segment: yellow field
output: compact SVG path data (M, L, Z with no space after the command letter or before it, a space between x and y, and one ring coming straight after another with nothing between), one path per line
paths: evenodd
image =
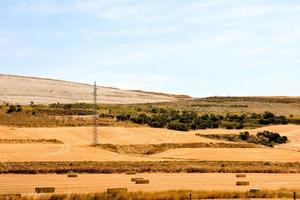
M186 174L182 173L174 174L154 173L156 174L139 174L134 176L130 176L123 174L81 174L76 178L69 178L65 175L48 174L46 175L20 175L14 174L0 175L0 193L33 193L36 186L43 186L56 187L56 191L59 193L77 193L104 192L107 188L118 187L123 187L128 188L129 191L155 191L178 190L229 190L233 191L240 190L244 191L254 187L262 189L278 189L282 188L291 189L300 189L300 174L247 174L247 177L239 180L249 181L251 185L239 187L236 184L237 179L234 174L209 174ZM131 177L142 177L150 180L150 184L144 185L137 185L130 181Z
M260 130L270 130L289 136L290 142L283 145L278 145L275 149L267 148L244 148L240 149L222 148L173 149L157 154L149 156L142 156L120 154L89 146L92 140L92 129L87 127L61 128L16 128L0 127L0 139L58 139L65 144L0 144L0 161L12 161L16 162L27 161L145 161L170 160L206 160L239 161L276 161L289 162L300 161L300 126L291 125L285 126L272 126L249 131L254 133ZM149 144L168 143L221 142L214 140L195 136L196 133L205 134L210 134L215 133L219 134L236 133L240 131L234 130L213 129L185 132L181 132L165 129L143 128L100 127L99 130L99 139L100 143L124 144Z
M294 151L277 149L265 148L199 148L195 149L187 148L183 148L181 149L174 149L170 150L154 155L153 154L153 158L169 159L178 160L184 160L182 159L191 160L199 160L220 161L260 161L283 162L300 162L300 152L296 152Z

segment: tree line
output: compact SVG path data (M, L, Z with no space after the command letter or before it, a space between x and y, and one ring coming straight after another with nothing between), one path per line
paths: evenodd
M182 112L171 109L169 110L164 109L163 112L159 111L151 112L151 114L145 114L145 113L137 115L127 114L120 114L116 116L117 121L126 121L128 120L138 124L145 124L151 127L160 128L166 128L170 129L183 131L203 129L212 128L218 128L220 127L228 129L242 129L247 125L253 125L258 126L274 124L288 124L288 119L284 116L277 116L270 112L266 112L262 114L250 113L252 114L231 114L229 113L225 115L205 114L199 114L192 111L182 111Z

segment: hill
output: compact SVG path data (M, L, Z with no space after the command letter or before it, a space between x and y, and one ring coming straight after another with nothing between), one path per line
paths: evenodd
M23 104L28 104L32 102L39 104L59 103L92 103L93 95L93 85L72 82L59 80L41 78L9 75L0 74L0 103L3 102ZM99 103L114 104L152 103L175 101L181 99L188 99L191 97L184 95L177 95L160 93L128 90L122 90L117 88L105 87L97 87L97 91L99 95Z

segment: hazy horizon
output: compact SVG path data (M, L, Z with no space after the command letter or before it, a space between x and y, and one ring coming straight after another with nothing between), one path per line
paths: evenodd
M123 89L140 90L179 94L185 94L195 97L218 96L300 96L298 89L300 85L300 59L299 55L300 49L300 2L295 0L282 1L276 0L259 1L255 0L222 0L200 1L192 0L182 1L176 0L156 1L146 0L142 1L132 0L85 0L63 1L55 0L3 0L0 7L0 74L7 74L47 78L91 84L95 81L101 86L115 87Z

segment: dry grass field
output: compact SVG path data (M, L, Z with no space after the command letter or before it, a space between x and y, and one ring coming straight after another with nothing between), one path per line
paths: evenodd
M170 174L156 173L154 174L139 174L132 176L124 174L81 174L76 178L71 179L64 175L49 174L43 175L22 175L12 174L0 175L0 193L33 193L36 186L49 186L56 187L56 191L59 193L85 193L104 192L108 188L128 188L129 191L157 191L180 190L213 190L246 191L254 187L262 189L274 190L282 188L291 189L300 189L300 174L247 174L246 180L250 182L250 186L244 186L240 187L236 186L237 179L234 174L220 174L216 173L196 174L186 174L182 173ZM141 177L150 180L150 184L142 185L137 185L130 181L131 177Z
M154 155L153 158L163 159L186 160L202 160L225 161L261 161L282 162L300 162L300 152L296 152L287 150L276 149L266 148L200 148L196 149L186 148L182 148L180 149L174 149L170 150Z
M4 162L41 161L147 161L170 160L194 160L237 161L267 161L290 162L300 161L299 143L300 133L300 126L292 125L286 125L284 126L272 126L256 130L249 130L253 133L266 129L279 132L283 135L287 135L290 139L289 143L282 145L278 145L275 149L263 147L259 148L180 148L170 149L166 151L148 156L126 154L122 154L90 146L92 139L92 129L87 127L74 127L70 128L66 127L58 128L18 128L0 127L0 139L56 139L63 142L63 144L34 144L30 143L16 144L0 144L0 161ZM224 141L212 140L194 135L197 133L202 134L219 133L217 134L238 133L237 130L210 129L186 132L182 132L164 129L142 128L102 127L101 127L99 130L99 141L103 144L111 144L130 145L172 143L219 143Z
M175 144L173 149L169 147L163 151L149 155L141 155L118 152L91 146L92 136L92 127L24 128L0 126L0 140L5 141L25 141L21 143L0 143L0 167L1 173L0 194L14 193L33 194L35 186L51 186L56 187L56 192L61 194L68 193L87 193L104 192L107 188L126 187L132 192L162 192L172 190L194 190L209 191L245 192L254 187L271 190L277 190L284 188L291 190L300 190L300 184L299 166L300 160L299 142L300 136L300 126L294 125L280 125L248 130L251 134L264 130L270 130L288 136L289 140L288 144L278 145L273 148L258 146L254 148L221 148L223 144L234 145L238 143L210 139L195 135L198 134L238 134L241 130L209 129L185 132L145 127L128 128L122 127L99 127L99 140L101 144L122 145L150 145ZM245 180L250 182L250 186L236 186L237 177L231 172L254 172L246 176ZM150 180L150 184L136 185L130 181L130 177L142 177ZM186 144L208 144L209 148L174 148ZM80 174L77 178L68 178L65 173L73 169ZM29 141L50 140L55 139L63 143L33 143ZM126 171L132 170L144 173L135 175L126 175ZM273 193L269 197L278 197ZM212 148L217 144L220 148ZM174 198L179 195L175 191Z
M202 142L217 142L210 139L195 136L194 132L183 132L170 130L166 129L144 128L135 128L113 127L98 127L99 138L99 142L105 144L109 143L114 144L148 144L171 143L179 143ZM52 139L54 138L62 141L66 144L70 144L87 145L91 144L92 140L92 135L93 131L92 127L71 127L49 128L12 128L0 126L0 138L3 139L35 139L37 138Z
M58 80L30 77L7 75L0 74L0 103L5 102L23 104L30 104L31 101L40 104L59 103L76 103L80 102L91 103L92 101L93 86L91 85L71 82ZM98 93L102 93L99 102L104 103L126 104L127 103L148 103L176 101L176 100L189 97L185 96L164 94L139 91L121 90L116 88L106 87L98 87Z

